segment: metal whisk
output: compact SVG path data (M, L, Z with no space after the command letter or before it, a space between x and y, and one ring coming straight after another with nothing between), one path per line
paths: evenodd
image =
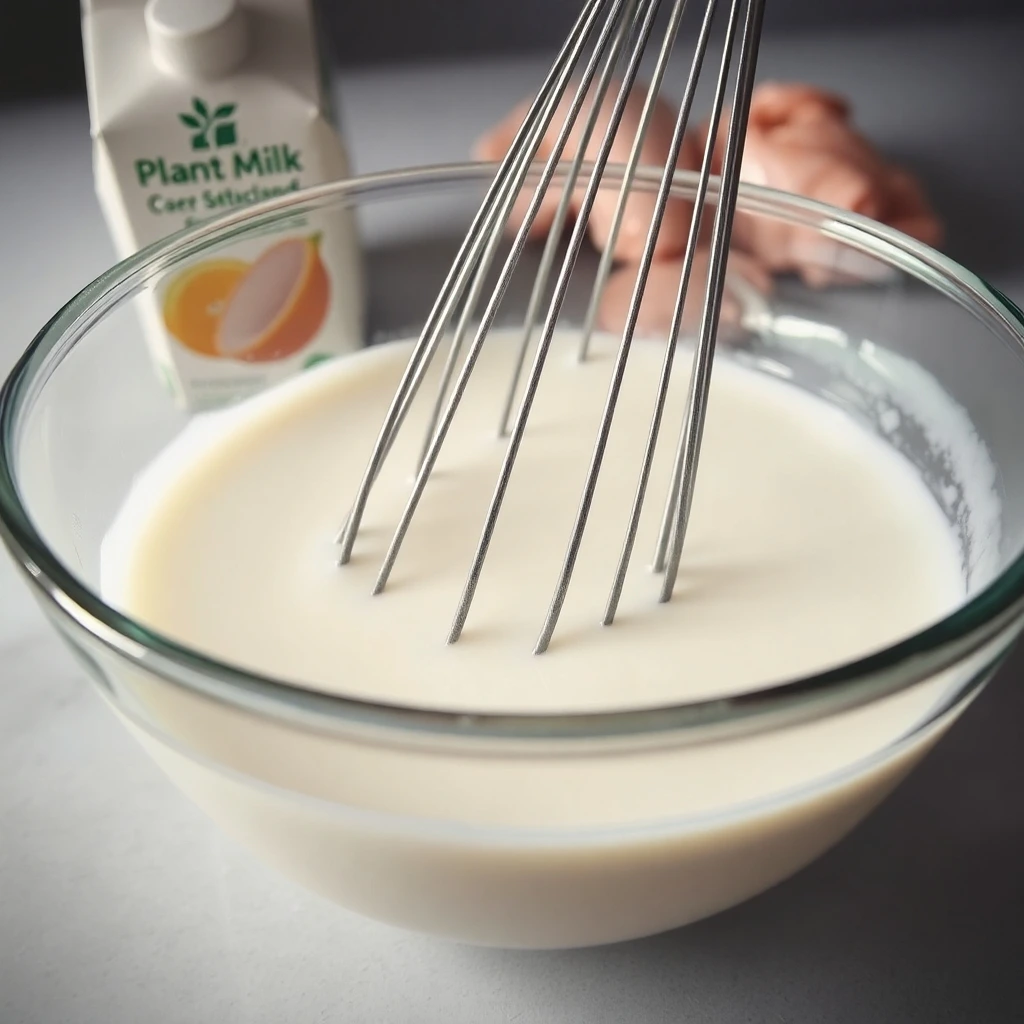
M387 413L348 518L337 539L340 565L349 561L371 490L422 382L461 304L412 490L385 557L373 591L379 594L385 587L497 311L526 245L528 232L560 166L568 140L582 113L584 118L575 155L564 170L561 197L531 292L523 335L498 430L509 442L447 642L458 641L471 607L557 323L615 137L662 8L671 7L629 158L624 166L608 244L603 253L580 340L579 358L585 359L600 297L612 264L614 246L638 166L641 149L683 21L688 0L587 0L485 195L424 326ZM657 445L706 200L714 187L711 167L730 78L733 82L731 110L715 206L708 273L687 400L653 565L662 574L660 601L672 599L691 506L704 425L742 154L765 0L707 0L631 299L583 492L555 591L534 652L547 650L565 600L593 500L654 252L714 24L720 16L726 20L723 54L715 81L710 121L677 294L650 427L625 538L602 621L613 623L636 536ZM513 208L561 102L572 92L569 108L493 288L486 298L461 367L459 361ZM543 320L535 353L518 406L515 399L574 193L585 167L589 177ZM583 160L619 64L625 65L608 124L592 163Z

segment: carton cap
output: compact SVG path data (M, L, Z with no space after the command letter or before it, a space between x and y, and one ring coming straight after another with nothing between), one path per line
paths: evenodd
M247 44L246 21L238 0L147 0L144 11L148 40L154 61L163 71L186 78L212 79L226 75L236 68L244 58Z

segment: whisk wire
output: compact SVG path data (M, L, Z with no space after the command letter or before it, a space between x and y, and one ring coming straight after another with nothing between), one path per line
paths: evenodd
M602 623L610 626L614 621L635 542L655 456L688 294L694 259L702 225L706 198L711 176L715 139L719 124L728 66L724 62L719 77L701 166L678 288L664 355L650 428L625 536ZM673 140L673 151L679 145L686 130L692 100L705 57L712 22L717 6L717 0L711 0L706 10L694 60L680 107ZM665 190L672 182L667 167L660 188Z
M523 335L517 353L510 385L499 422L499 436L506 435L514 398L535 324L536 317L570 207L574 186L600 112L601 107L628 33L635 33L640 21L639 0L628 0L609 53L572 163L567 174L559 204L554 214L524 319ZM486 251L479 263L470 292L460 315L428 420L418 465L423 465L439 421L464 341L504 234L504 229L516 199L515 193L511 193L485 228L490 234ZM548 114L546 105L529 138L542 137L560 98L556 94L549 99L552 113Z
M510 190L495 207L492 215L482 229L482 233L487 239L485 249L476 262L473 281L459 317L424 433L418 468L424 463L444 407L444 403L467 335L505 232L505 227L516 200L516 192ZM554 114L559 98L558 94L552 94L531 129L527 145L522 149L516 167L524 179L532 160L532 153L536 152L535 139L538 145Z
M662 223L692 101L692 91L688 90L682 104L665 165L653 215L649 226L600 424L580 503L552 600L535 647L535 653L543 653L550 644L569 587L596 490L597 482L607 445L644 292ZM675 0L648 94L640 127L634 141L617 202L615 218L620 224L643 141L643 134L650 116L688 0ZM710 22L716 0L711 0L706 21ZM595 288L591 302L592 306L600 296ZM586 352L582 346L578 357L585 358ZM614 241L605 251L613 251Z
M503 198L515 197L523 183L576 64L607 0L587 0L585 5L543 83L482 201L422 329L386 415L348 517L336 539L340 547L338 565L345 565L349 561L370 492L426 372L457 302L474 268L477 256L490 236L488 226L503 207Z
M561 191L533 283L498 426L507 441L494 488L447 640L455 644L464 630L541 381L541 377L618 132L664 0L587 0L484 197L412 352L377 439L347 521L338 536L340 564L349 561L372 488L444 337L451 339L430 412L412 488L381 565L372 593L384 591L458 410L483 347L589 96L590 105L577 134L575 151L559 178ZM705 422L743 148L765 0L730 0L724 45L672 317L639 475L603 621L607 626L614 621L635 542L657 450L705 208L712 191L712 168L740 22L742 27L725 151L717 192L707 275L689 385L659 529L654 568L664 570L659 600L672 598L688 523ZM548 649L562 611L588 523L653 262L720 0L707 0L634 283L579 504L549 608L534 649L537 654ZM689 0L674 0L621 180L613 215L587 308L576 357L585 361L646 138ZM486 289L517 202L566 95L589 42L590 50L522 218L489 293ZM624 69L553 284L551 280L585 163L616 70L625 56ZM520 384L544 303L546 308L521 396ZM453 334L448 328L457 309L459 313Z
M584 240L590 216L607 163L612 145L620 124L662 0L644 0L645 5L642 23L609 118L608 128L600 144L556 282L526 387L513 425L493 496L485 518L484 526L448 638L448 643L455 643L461 635L475 593L515 462L519 452L557 322L568 289L569 281Z
M507 436L512 411L526 357L536 324L536 319L547 288L551 270L568 217L574 192L581 168L623 47L631 32L635 32L640 22L641 9L639 0L629 0L598 81L587 118L576 146L575 154L566 173L558 206L554 213L526 309L522 334L514 362L510 383L499 419L499 436Z
M610 39L626 4L626 0L613 0L612 12L607 19L574 96L567 116L550 155L482 317L474 339L440 420L388 550L373 590L376 595L385 588L433 467L446 437L498 308L521 257L530 230L556 171L566 144ZM655 5L661 0L652 0Z
M678 573L682 550L689 519L707 409L713 359L724 291L725 274L739 182L739 175L763 18L764 0L749 0L742 36L734 94L721 176L721 183L712 236L707 285L683 425L672 479L679 479L671 545L659 599L663 603L671 599ZM709 144L713 144L715 138L709 134Z

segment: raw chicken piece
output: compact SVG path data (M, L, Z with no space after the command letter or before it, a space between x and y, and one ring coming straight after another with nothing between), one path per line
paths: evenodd
M815 123L825 119L848 119L851 107L844 98L809 84L765 82L755 89L748 122L766 128L788 122L797 123Z
M797 194L876 219L932 246L941 243L942 227L917 181L904 169L890 165L850 123L850 105L841 97L806 84L767 82L756 89L752 98L741 176L744 180ZM799 273L809 285L820 286L840 280L863 280L878 276L882 265L807 228L738 213L733 227L731 267L763 292L769 278L765 271ZM672 261L667 269L652 271L649 292L656 292L662 281L671 294L646 297L640 315L649 328L661 317L660 330L668 328L692 210L690 203L675 199L668 203L654 258ZM627 263L639 260L654 207L653 193L631 196L614 254ZM664 166L674 126L675 112L659 98L641 154L641 165ZM477 142L474 152L478 159L497 160L504 156L530 106L525 101ZM626 162L647 92L637 88L630 97L610 153L611 163ZM623 321L636 270L628 265L610 277L604 308L606 326ZM607 244L618 193L614 188L604 188L596 200L588 228L593 243L600 249ZM681 169L699 169L709 128L707 124L685 138L677 165ZM542 239L550 229L560 195L555 188L544 199L529 236ZM588 160L596 155L620 83L612 82L587 149ZM541 162L550 155L572 98L564 98L537 155ZM697 286L707 262L707 251L699 250L687 307L688 316L702 289ZM562 156L563 165L574 156L589 106L585 103ZM532 196L532 189L519 197L509 225L517 229ZM720 173L728 112L724 112L712 166ZM586 181L575 190L570 213L577 215ZM713 217L705 214L700 238L706 246Z
M944 233L942 224L929 202L920 183L907 170L891 166L888 171L888 179L886 185L888 201L883 221L892 227L930 246L942 245Z
M679 287L683 260L679 258L652 263L640 308L635 331L636 337L663 338L669 330ZM744 285L766 296L772 289L772 276L758 260L734 249L729 255L720 321L723 325L739 324L742 310L738 286ZM616 269L607 280L599 308L597 323L600 329L618 333L623 329L634 289L638 266L627 264ZM691 334L698 328L705 292L710 253L708 249L698 249L695 255L683 311L682 332Z
M637 261L641 256L655 205L655 194L637 192L628 200L615 248L616 258ZM659 98L640 155L640 165L664 166L671 143L675 122L675 112ZM684 251L693 204L679 200L669 200L655 250L656 258L677 256ZM529 109L530 103L526 101L517 106L507 117L478 140L473 155L480 160L496 161L504 157ZM627 161L643 110L647 90L638 86L630 95L610 151L609 162L623 164ZM609 185L601 187L587 226L593 245L602 250L607 244L618 198L618 188ZM620 81L610 85L586 150L587 160L595 159L609 124ZM562 100L536 156L541 166L550 156L570 107L574 91L572 87ZM551 227L561 192L553 186L546 195L530 231L530 238L543 238ZM582 108L562 154L562 162L566 167L577 152L590 105L589 98ZM702 154L692 136L688 134L682 145L677 166L684 169L699 168ZM532 186L520 193L510 220L510 230L516 230L520 226L533 195ZM574 191L570 212L574 218L578 213L588 179L587 174L581 174L578 186Z
M768 83L756 89L752 99L741 174L743 180L802 195L888 224L930 245L941 242L942 227L915 179L903 169L886 164L882 156L849 123L849 107L842 98L805 85ZM737 214L733 243L758 257L775 272L797 271L811 285L820 286L839 279L871 277L881 265L857 256L848 248L824 238L817 232L771 219ZM722 127L716 140L715 171L720 171L726 133ZM706 124L700 132L704 141L709 128Z

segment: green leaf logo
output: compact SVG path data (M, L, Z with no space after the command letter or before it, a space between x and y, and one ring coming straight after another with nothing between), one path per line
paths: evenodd
M205 150L211 148L211 140L215 148L237 144L237 127L232 117L237 109L236 103L226 103L216 106L212 113L208 104L199 97L192 97L192 111L177 114L179 121L193 132L190 141L192 150Z
M302 364L302 370L308 370L326 361L330 361L332 357L326 354L320 353L316 353L307 357Z

